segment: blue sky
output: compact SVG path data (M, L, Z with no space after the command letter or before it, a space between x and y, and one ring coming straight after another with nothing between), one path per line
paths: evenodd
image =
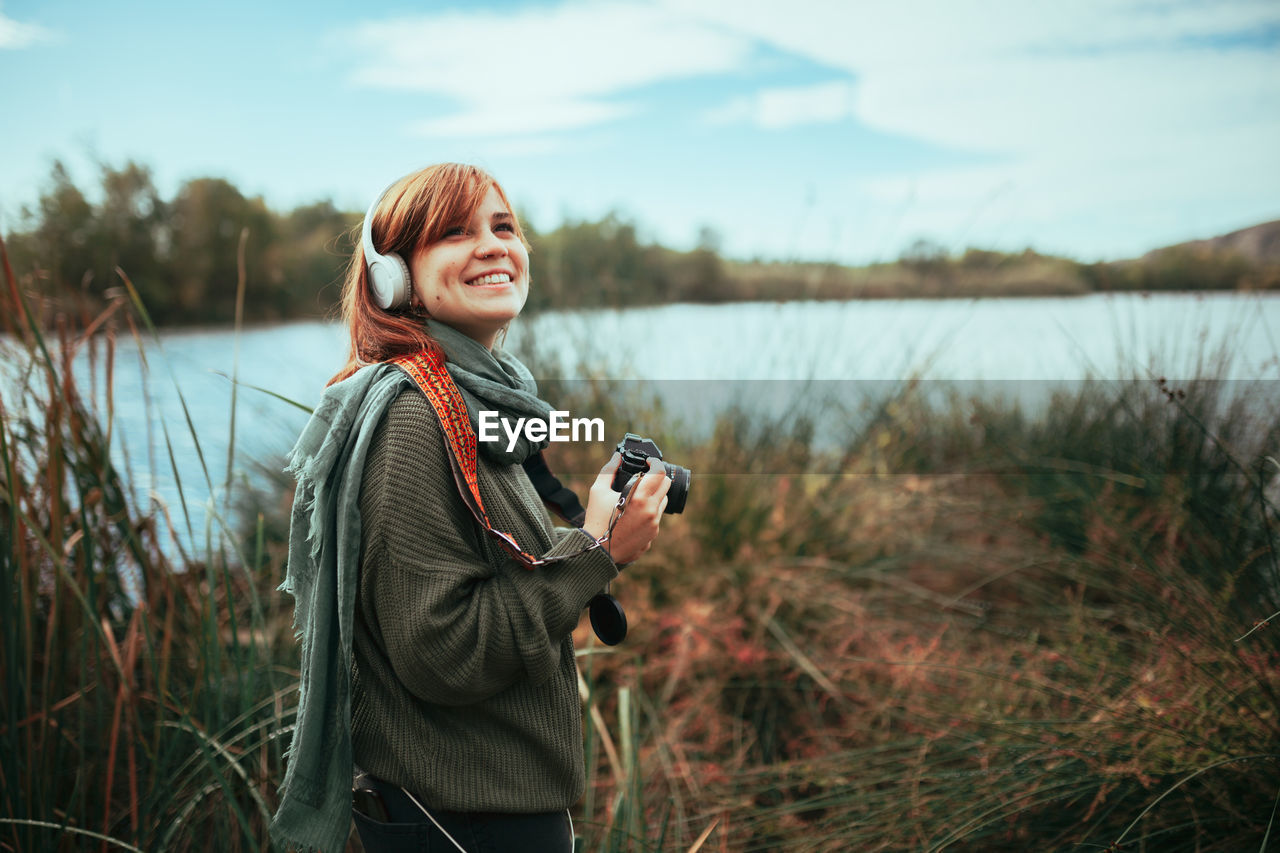
M96 160L119 166L130 157L152 167L163 195L193 176L220 175L279 209L328 197L347 209L364 209L385 183L424 164L452 158L477 162L494 172L538 229L617 210L637 221L645 236L676 246L691 246L701 226L713 227L728 255L866 262L893 258L918 237L950 248L1037 249L1088 260L1134 256L1154 247L1280 218L1280 4L1273 0L1080 0L1054 4L1009 0L864 2L755 0L468 3L223 2L218 4L10 2L0 3L0 228L14 228L20 208L36 199L55 157L65 161L82 188L96 183Z

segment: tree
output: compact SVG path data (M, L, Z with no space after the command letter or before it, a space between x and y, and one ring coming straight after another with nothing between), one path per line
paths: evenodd
M29 271L37 290L48 298L77 294L96 277L93 249L96 226L95 212L85 196L74 184L62 161L55 161L51 169L50 186L42 193L35 210L24 209L24 220L34 220L34 227L15 243L15 259L19 264L18 270Z
M253 304L261 300L260 285L272 279L266 260L274 234L272 215L260 198L245 198L231 183L219 178L199 178L188 181L181 187L170 208L170 225L172 236L172 298L168 303L175 314L197 322L226 322L234 319L238 279L238 256L241 231L247 227L249 234L246 250L246 273Z
M325 313L338 303L342 278L355 245L354 229L362 223L359 217L337 210L329 199L298 208L277 220L276 236L269 266L273 280L256 284L263 289L264 307L275 316L288 316L301 310L307 313Z
M925 238L918 238L909 245L901 254L899 260L905 266L921 274L928 274L937 272L944 268L949 257L949 253L946 247L935 241Z
M161 308L167 303L166 292L168 288L167 257L171 237L167 227L167 206L160 198L153 183L150 169L130 161L118 170L101 164L101 179L104 197L96 212L94 243L95 268L100 276L99 287L104 288L117 283L115 269L122 269L136 287L145 305Z

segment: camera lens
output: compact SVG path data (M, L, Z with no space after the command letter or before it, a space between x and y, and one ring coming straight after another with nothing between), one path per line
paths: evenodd
M663 462L667 476L671 479L671 485L667 495L668 502L663 514L674 514L681 513L685 506L690 483L691 473L690 469L675 464Z

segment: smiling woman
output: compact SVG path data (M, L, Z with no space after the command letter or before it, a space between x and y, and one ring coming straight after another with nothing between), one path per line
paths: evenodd
M522 310L529 288L528 247L505 193L491 177L475 167L444 163L396 181L370 209L345 282L344 307L352 343L347 365L330 383L289 459L297 481L285 589L294 594L303 655L298 714L273 834L284 847L341 850L354 817L365 850L572 851L573 833L567 811L584 793L585 775L575 655L571 634L584 608L626 564L642 555L656 536L670 483L659 463L640 479L620 513L611 485L618 454L601 469L577 528L555 528L524 466L538 461L549 434L528 431L506 443L476 441L480 413L519 423L556 419L525 366L495 345L500 333Z
M414 252L411 267L415 303L433 317L491 348L498 334L523 308L529 289L528 253L514 217L495 185L491 186L468 222L450 226L440 241Z

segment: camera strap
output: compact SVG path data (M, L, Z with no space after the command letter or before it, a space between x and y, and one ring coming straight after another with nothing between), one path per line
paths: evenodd
M480 526L512 557L529 569L565 560L602 546L603 542L598 541L574 554L548 558L539 558L523 550L512 536L493 527L488 518L479 490L477 472L477 440L463 397L447 371L442 353L433 349L424 349L412 355L398 357L389 361L405 372L425 395L438 417L448 448L449 461L459 495ZM577 497L556 478L539 452L525 463L524 467L541 498L569 523L580 528L586 513Z

